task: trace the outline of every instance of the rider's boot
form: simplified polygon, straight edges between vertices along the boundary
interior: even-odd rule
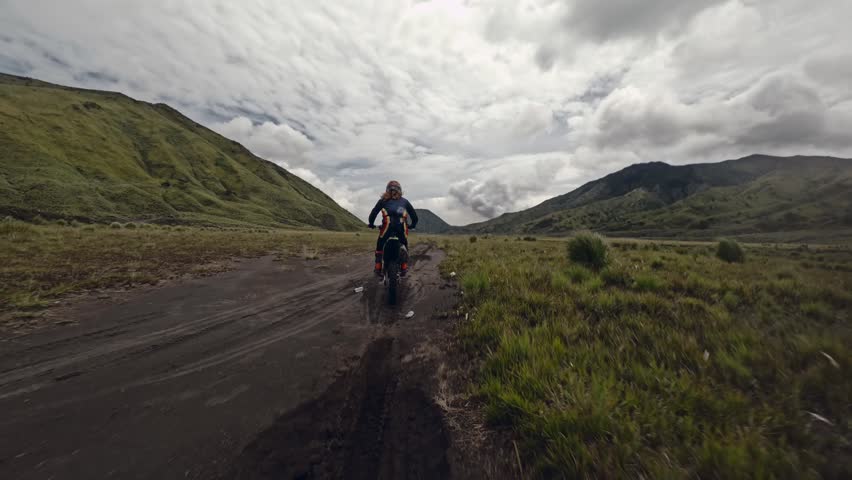
[[[382,276],[382,262],[383,252],[381,251],[376,251],[375,256],[375,262],[374,271],[375,275],[380,276]]]
[[[401,258],[400,273],[402,277],[406,276],[408,269],[409,254],[407,246],[403,245],[401,249]]]

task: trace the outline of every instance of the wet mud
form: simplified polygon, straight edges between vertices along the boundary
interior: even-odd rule
[[[244,260],[234,271],[145,290],[82,299],[52,313],[66,319],[64,326],[20,336],[0,336],[0,478],[33,479],[150,478],[453,478],[452,438],[446,425],[445,412],[436,405],[435,362],[441,353],[435,339],[446,334],[448,315],[458,299],[437,271],[444,252],[423,243],[412,249],[412,271],[401,288],[398,306],[388,306],[383,287],[371,274],[372,256],[310,260],[294,259],[281,262],[272,257]]]

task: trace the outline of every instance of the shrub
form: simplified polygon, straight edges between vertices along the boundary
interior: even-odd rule
[[[64,219],[59,219],[54,223],[59,226],[69,226],[69,223]]]
[[[34,224],[39,225],[43,225],[47,223],[47,222],[41,215],[37,215],[30,221]]]
[[[479,239],[475,236],[471,236],[469,239],[469,240],[470,243],[474,243]]]
[[[125,228],[130,229],[136,229],[137,227],[137,225],[135,223],[129,222],[126,225],[125,223]]]
[[[664,267],[664,263],[661,258],[656,258],[658,259],[655,259],[651,262],[650,267],[655,270],[659,270],[663,268]]]
[[[529,236],[525,236],[524,238],[523,236],[523,241],[535,241],[537,240],[536,237]]]
[[[108,226],[113,229],[118,229],[122,228],[122,225],[120,223],[116,222],[113,222]]]
[[[729,263],[743,263],[745,260],[745,254],[740,244],[733,240],[724,239],[719,242],[716,253],[717,257]]]
[[[609,260],[608,247],[603,238],[599,235],[589,232],[584,232],[578,234],[568,242],[568,256],[571,261],[585,265],[595,269],[600,269],[606,266]]]

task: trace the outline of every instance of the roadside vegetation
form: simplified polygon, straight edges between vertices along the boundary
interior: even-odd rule
[[[852,324],[852,250],[848,247],[824,247],[630,241],[605,241],[586,234],[573,242],[545,239],[530,243],[511,238],[441,240],[449,255],[443,269],[458,272],[468,319],[460,327],[462,346],[481,362],[474,390],[491,424],[511,430],[525,475],[544,478],[846,478],[852,477]]]
[[[64,295],[87,290],[153,284],[165,279],[186,274],[205,274],[224,270],[232,258],[271,254],[316,260],[331,252],[338,254],[348,250],[370,252],[374,249],[374,236],[355,233],[312,231],[289,231],[270,229],[169,227],[138,223],[113,223],[106,225],[35,224],[7,219],[0,221],[0,328],[14,324],[20,327],[37,326],[43,309]]]

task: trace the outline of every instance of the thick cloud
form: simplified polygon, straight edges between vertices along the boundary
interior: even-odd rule
[[[302,133],[285,124],[279,125],[270,121],[254,124],[250,119],[241,116],[224,123],[210,125],[211,128],[226,137],[241,139],[245,146],[257,155],[280,164],[286,168],[303,166],[309,161],[308,154],[313,149],[313,143]]]
[[[0,0],[0,70],[60,83],[122,91],[147,101],[164,101],[317,185],[359,216],[367,215],[388,178],[398,178],[415,205],[431,208],[453,223],[465,223],[530,206],[632,162],[661,160],[678,163],[719,160],[755,153],[852,155],[852,59],[848,51],[852,36],[843,19],[852,17],[852,2],[837,0],[815,3],[802,0],[593,1],[589,0],[454,0],[303,1],[148,0]]]
[[[451,185],[449,191],[451,196],[463,204],[468,206],[481,215],[490,218],[502,214],[505,210],[504,206],[511,203],[514,198],[513,193],[507,184],[491,179],[479,184],[475,180],[469,179]]]
[[[590,0],[579,0],[568,3],[567,13],[564,19],[564,26],[583,35],[599,41],[628,36],[654,36],[671,28],[681,27],[699,12],[711,6],[721,4],[724,0],[645,0],[641,1],[629,0],[610,0],[606,1]]]

